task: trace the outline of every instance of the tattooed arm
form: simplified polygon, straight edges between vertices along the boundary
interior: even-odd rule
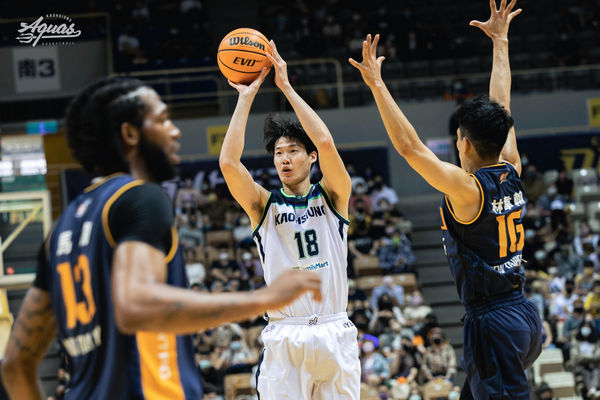
[[[40,399],[45,399],[42,386],[36,368],[44,356],[57,331],[55,319],[51,306],[51,302],[49,293],[33,286],[27,293],[11,332],[1,370],[2,380],[10,398],[19,400]]]
[[[307,291],[311,292],[317,301],[321,301],[321,279],[318,273],[299,270],[288,270],[283,273],[268,287],[251,292],[227,293],[201,293],[165,284],[167,269],[165,262],[165,253],[143,242],[135,241],[127,241],[117,246],[113,259],[111,282],[116,323],[123,333],[133,333],[140,330],[170,332],[180,334],[190,333],[216,326],[225,322],[243,320],[263,313],[267,310],[276,310],[290,303]]]

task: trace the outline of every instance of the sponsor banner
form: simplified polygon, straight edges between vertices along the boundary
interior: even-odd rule
[[[599,165],[600,149],[600,130],[594,133],[576,132],[564,134],[544,135],[532,137],[518,138],[518,148],[521,156],[526,154],[529,158],[531,164],[535,165],[540,171],[544,171],[553,169],[558,170],[564,167],[568,171],[573,169],[590,168],[598,169]]]

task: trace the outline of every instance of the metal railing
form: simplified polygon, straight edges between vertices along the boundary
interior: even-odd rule
[[[128,72],[119,74],[118,75],[138,78],[151,85],[166,85],[167,90],[163,97],[166,101],[172,101],[186,99],[193,99],[220,98],[231,96],[236,96],[237,92],[232,89],[227,89],[226,80],[221,74],[217,66],[161,70]],[[316,58],[304,60],[295,60],[287,61],[288,67],[292,70],[296,67],[302,66],[307,67],[316,65],[320,66],[327,65],[333,65],[335,76],[335,81],[331,83],[313,84],[302,84],[294,87],[297,91],[327,89],[335,89],[337,96],[337,104],[340,109],[344,109],[344,100],[343,91],[344,85],[342,73],[342,67],[339,60],[332,58]],[[200,82],[203,81],[210,81],[215,82],[217,90],[213,91],[196,93],[177,94],[173,94],[172,84],[181,83]],[[261,88],[261,93],[278,93],[279,89],[275,87],[266,87]],[[193,74],[205,74],[197,77],[189,76]]]
[[[225,98],[238,95],[236,91],[228,88],[225,78],[221,74],[216,66],[208,67],[147,71],[123,73],[119,75],[135,77],[144,81],[153,86],[164,85],[166,89],[162,97],[168,102],[186,100],[199,100],[214,99],[221,104]],[[330,82],[312,84],[308,83],[301,83],[294,86],[298,92],[322,90],[335,91],[337,100],[336,108],[342,109],[346,106],[344,94],[346,89],[367,88],[362,80],[344,81],[341,64],[339,60],[331,58],[320,58],[318,59],[296,60],[287,62],[291,71],[295,67],[304,67],[309,68],[315,66],[332,65],[335,69],[335,80]],[[569,89],[569,83],[565,80],[577,73],[597,73],[596,82],[600,86],[600,64],[580,66],[524,69],[512,71],[514,93],[519,88],[516,84],[520,77],[535,77],[546,80],[546,92],[549,84],[549,91],[556,91],[562,89]],[[385,82],[394,93],[394,88],[403,87],[416,87],[420,85],[435,84],[448,88],[453,81],[460,79],[470,82],[488,80],[491,72],[465,73],[420,77],[386,79],[384,69],[383,73]],[[207,81],[214,82],[216,89],[202,92],[178,94],[174,94],[172,88],[176,84],[196,82]],[[267,94],[275,94],[280,90],[272,85],[261,88],[260,93]],[[406,99],[411,98],[409,94],[400,97]],[[195,74],[205,74],[200,76],[192,76]],[[437,95],[428,98],[442,97]],[[536,91],[535,86],[532,91]]]

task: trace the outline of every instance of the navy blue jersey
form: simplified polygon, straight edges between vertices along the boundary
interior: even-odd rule
[[[522,289],[525,279],[524,272],[521,266],[524,241],[524,231],[521,221],[523,209],[526,201],[520,179],[516,171],[510,164],[504,163],[479,169],[474,175],[482,194],[482,201],[478,215],[471,221],[459,221],[455,216],[450,203],[446,197],[443,201],[441,208],[443,243],[451,270],[461,301],[465,304],[477,304],[518,289]]]
[[[59,333],[59,341],[69,361],[71,378],[65,399],[200,399],[202,395],[199,371],[195,365],[193,349],[190,336],[178,336],[168,333],[139,332],[134,335],[126,335],[119,332],[116,325],[111,294],[111,270],[115,241],[108,222],[110,207],[125,192],[144,183],[127,175],[117,175],[89,187],[70,204],[58,221],[52,233],[48,247],[46,280],[45,284],[50,292]],[[187,285],[183,257],[178,245],[176,229],[172,228],[172,238],[166,261],[168,265],[167,284],[182,287]]]

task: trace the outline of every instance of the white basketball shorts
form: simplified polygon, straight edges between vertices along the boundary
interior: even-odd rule
[[[270,321],[261,334],[264,346],[257,372],[257,389],[260,400],[359,400],[361,371],[357,338],[357,330],[348,318],[346,312],[321,316],[296,317]]]

